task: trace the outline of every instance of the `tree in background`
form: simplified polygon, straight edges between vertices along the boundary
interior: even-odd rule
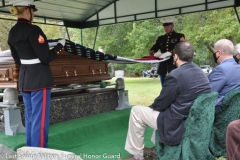
[[[196,56],[193,61],[199,65],[208,64],[212,66],[216,65],[215,64],[212,59],[212,52],[213,44],[218,40],[224,38],[230,39],[235,45],[235,43],[240,41],[239,30],[239,23],[236,15],[233,8],[228,8],[224,9],[216,10],[206,12],[202,12],[184,15],[182,16],[181,20],[182,26],[183,24],[182,30],[182,34],[183,32],[186,36],[186,40],[192,42],[195,48]]]
[[[0,22],[0,46],[2,51],[4,50],[8,50],[9,48],[9,46],[7,42],[8,38],[8,34],[13,25],[17,22],[16,21],[4,20],[1,19]],[[0,16],[3,18],[8,18],[5,16]]]

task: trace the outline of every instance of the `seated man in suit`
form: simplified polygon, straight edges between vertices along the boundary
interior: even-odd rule
[[[226,39],[221,39],[214,44],[213,55],[214,61],[219,64],[217,67],[215,67],[209,76],[209,79],[212,90],[218,92],[218,97],[216,101],[216,108],[215,110],[217,111],[223,99],[229,91],[240,88],[240,67],[236,62],[233,57],[234,51],[234,46],[232,42],[230,40]]]
[[[185,121],[188,117],[189,111],[194,101],[200,94],[207,93],[211,91],[210,83],[206,76],[199,67],[195,65],[192,61],[194,53],[194,47],[188,42],[179,42],[174,48],[173,52],[174,56],[173,58],[175,66],[179,67],[170,72],[166,79],[160,94],[149,107],[141,106],[134,106],[131,111],[129,122],[129,125],[125,147],[125,148],[132,156],[128,158],[120,158],[120,160],[143,160],[144,138],[144,134],[146,126],[149,126],[155,130],[158,130],[159,132],[160,141],[166,144],[171,145],[176,145],[180,143],[182,139],[185,130],[184,125]],[[152,141],[155,143],[155,140]]]

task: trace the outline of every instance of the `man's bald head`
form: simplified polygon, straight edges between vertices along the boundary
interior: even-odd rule
[[[234,46],[232,42],[230,40],[226,39],[220,39],[222,40],[218,40],[214,45],[214,49],[217,50],[221,50],[223,54],[228,55],[233,55],[234,53]]]

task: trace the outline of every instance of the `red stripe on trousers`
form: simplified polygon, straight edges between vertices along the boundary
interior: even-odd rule
[[[42,106],[42,116],[41,121],[40,136],[40,147],[44,147],[44,137],[45,139],[44,134],[45,121],[46,107],[46,97],[47,97],[46,93],[46,89],[43,89],[43,93]]]

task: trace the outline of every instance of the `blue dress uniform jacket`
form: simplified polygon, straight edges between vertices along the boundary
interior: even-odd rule
[[[194,100],[200,95],[204,93],[207,93],[211,91],[210,83],[207,77],[198,66],[191,62],[188,62],[183,64],[179,67],[174,70],[167,76],[161,92],[159,96],[155,99],[153,103],[150,107],[155,110],[160,111],[160,113],[157,120],[157,124],[159,133],[160,141],[165,144],[172,145],[176,145],[180,143],[182,139],[185,129],[184,125],[187,118],[189,114],[190,109],[193,104]]]
[[[171,33],[160,36],[158,38],[155,43],[150,50],[154,50],[154,52],[157,52],[159,50],[162,52],[160,53],[171,52],[172,52],[174,48],[174,47],[178,42],[185,41],[185,37],[184,34],[175,32],[176,31],[172,31]],[[177,66],[173,65],[173,57],[171,56],[172,57],[168,60],[160,63],[158,67],[157,73],[160,75],[164,76],[168,73],[166,72],[170,73],[173,69],[177,68],[175,67]]]
[[[49,66],[49,62],[50,62],[56,58],[58,52],[62,51],[63,46],[59,43],[50,51],[46,36],[40,28],[40,27],[33,25],[28,20],[24,19],[18,19],[17,23],[12,28],[9,33],[8,42],[12,55],[12,56],[17,64],[20,65],[19,80],[19,91],[32,91],[44,88],[49,88],[54,86],[54,84],[51,71]],[[39,59],[41,63],[31,64],[22,64],[20,60],[31,60],[34,59]]]

